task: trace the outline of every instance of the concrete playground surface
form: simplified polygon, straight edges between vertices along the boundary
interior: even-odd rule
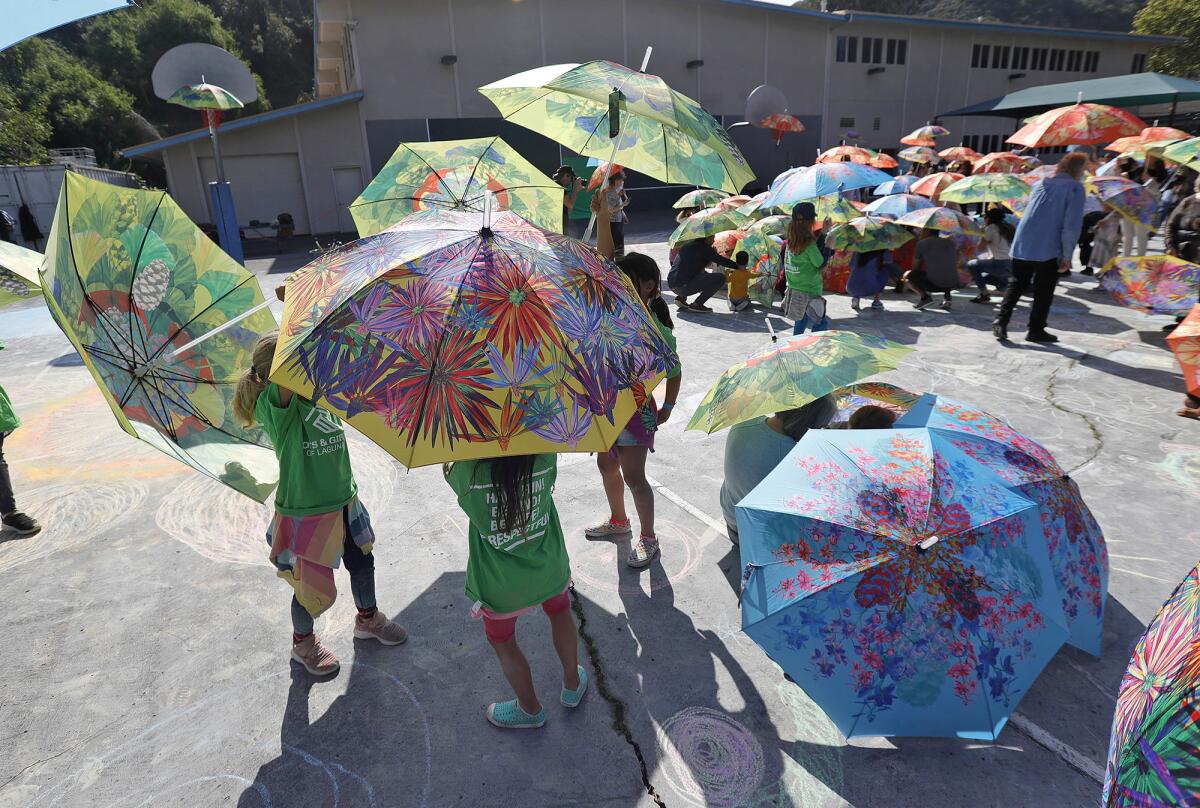
[[[395,649],[354,640],[347,579],[339,572],[342,597],[317,628],[344,664],[336,678],[316,681],[288,662],[290,590],[272,574],[262,536],[271,512],[121,434],[80,361],[37,304],[0,314],[0,377],[26,423],[4,442],[20,505],[46,525],[43,534],[26,540],[0,534],[0,623],[13,651],[0,682],[0,806],[413,806],[1097,806],[1115,691],[1133,644],[1161,602],[1200,555],[1200,424],[1173,415],[1182,398],[1180,375],[1159,328],[1167,321],[1120,308],[1077,274],[1060,288],[1050,323],[1063,342],[1047,347],[1021,343],[1025,309],[1019,310],[1011,347],[998,346],[988,331],[991,311],[958,294],[953,311],[920,311],[889,293],[886,312],[852,313],[845,297],[830,296],[834,326],[885,335],[918,348],[886,380],[978,404],[1045,443],[1077,481],[1107,537],[1112,567],[1103,654],[1100,659],[1063,647],[995,744],[942,739],[843,739],[825,716],[739,629],[737,550],[724,535],[718,502],[724,436],[683,431],[691,413],[719,372],[765,343],[764,312],[689,314],[677,318],[684,392],[648,466],[656,488],[662,559],[640,574],[623,566],[627,543],[584,540],[582,528],[606,514],[598,475],[588,455],[563,456],[556,493],[570,552],[592,688],[578,711],[557,705],[558,667],[544,617],[524,617],[518,630],[549,714],[541,732],[506,733],[485,723],[484,706],[510,694],[463,593],[466,521],[436,468],[408,472],[363,438],[352,439],[356,474],[379,534],[375,558],[380,607],[411,630],[411,642]],[[268,289],[308,256],[251,261]],[[665,244],[640,245],[665,267]]]

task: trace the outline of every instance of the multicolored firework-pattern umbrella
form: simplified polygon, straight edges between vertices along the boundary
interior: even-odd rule
[[[756,225],[750,228],[734,248],[733,253],[746,252],[751,260],[748,266],[752,274],[747,293],[755,302],[765,306],[771,306],[776,298],[775,285],[782,268],[782,259],[783,239]]]
[[[1200,564],[1192,569],[1158,611],[1136,646],[1120,686],[1112,727],[1103,792],[1103,804],[1108,808],[1138,808],[1195,805],[1195,797],[1200,791],[1200,609]]]
[[[1152,256],[1114,258],[1099,277],[1102,286],[1121,305],[1151,314],[1182,314],[1188,312],[1197,302],[1200,289],[1200,265],[1167,255],[1150,255]]]
[[[545,229],[560,229],[562,224],[562,187],[541,172],[498,136],[465,140],[401,143],[381,170],[349,208],[361,236],[375,235],[413,212],[429,209],[462,209],[483,212],[487,193],[491,192],[500,208],[509,209]]]
[[[283,319],[271,378],[331,409],[409,467],[499,455],[606,451],[676,360],[631,284],[617,268],[579,241],[537,227],[508,211],[500,212],[486,229],[480,216],[463,211],[427,211],[410,216],[388,230],[332,251],[289,277]]]
[[[1087,182],[1088,189],[1107,207],[1114,210],[1124,218],[1148,228],[1152,227],[1158,203],[1158,199],[1151,191],[1140,184],[1122,176],[1091,177]]]
[[[1031,192],[1030,186],[1019,177],[1011,174],[999,173],[985,173],[965,177],[941,190],[939,198],[942,202],[972,203],[989,202],[1003,202],[1026,196]]]
[[[928,198],[914,194],[902,193],[884,196],[873,201],[864,207],[863,212],[871,215],[896,219],[914,210],[933,207],[935,206]]]
[[[698,189],[688,192],[681,196],[672,206],[675,209],[706,208],[715,206],[722,201],[730,196],[727,192],[711,189]]]
[[[893,178],[886,182],[881,184],[873,189],[873,195],[878,196],[884,196],[901,193],[909,193],[912,186],[921,179],[912,174],[905,174]]]
[[[931,229],[950,234],[964,234],[977,237],[983,231],[979,224],[955,210],[945,207],[932,207],[912,211],[896,220],[895,224],[922,229]]]
[[[785,172],[777,177],[764,204],[785,207],[790,210],[795,203],[802,201],[811,201],[817,198],[859,188],[875,187],[892,178],[877,168],[850,162],[835,163],[825,163]]]
[[[1143,120],[1123,109],[1103,104],[1078,103],[1073,105],[1053,109],[1039,115],[1007,139],[1008,143],[1037,148],[1073,145],[1084,145],[1106,143],[1121,137],[1137,134],[1148,127]]]
[[[750,224],[753,220],[734,209],[724,209],[715,207],[704,209],[684,219],[669,236],[668,243],[671,247],[692,240],[706,238],[724,230],[735,230]]]
[[[1186,388],[1191,395],[1200,398],[1200,303],[1197,303],[1185,318],[1166,338],[1169,345],[1174,353],[1183,373]]]
[[[898,152],[898,157],[912,163],[918,163],[935,164],[941,161],[941,157],[933,149],[926,146],[911,146]]]
[[[923,177],[911,186],[909,193],[925,196],[931,198],[937,197],[945,188],[962,179],[963,175],[956,172],[937,172]]]
[[[43,259],[43,254],[0,239],[0,309],[16,302],[29,299],[39,294],[40,284],[38,272]]]
[[[911,231],[887,219],[871,215],[866,215],[855,219],[850,222],[830,229],[825,241],[827,247],[848,252],[870,252],[878,250],[896,249],[914,238]]]
[[[1022,156],[1009,152],[992,152],[980,158],[973,166],[973,175],[992,173],[1020,173],[1029,170],[1029,166]]]
[[[1100,655],[1104,612],[1108,586],[1108,557],[1103,534],[1075,485],[1046,448],[1002,420],[975,407],[927,393],[896,424],[896,428],[925,427],[947,438],[957,448],[995,474],[1014,491],[1038,504],[1040,524],[1060,598],[1071,644],[1094,655]]]
[[[721,124],[696,102],[669,87],[660,77],[635,71],[614,62],[599,60],[580,64],[551,65],[526,71],[481,87],[479,91],[497,106],[504,118],[539,133],[583,155],[613,161],[664,182],[722,189],[735,193],[755,178],[752,170]],[[622,93],[620,131],[615,141],[609,139],[609,98],[614,89]]]
[[[756,417],[799,407],[838,388],[883,371],[892,370],[912,348],[875,336],[833,330],[782,339],[727,369],[708,391],[686,428],[710,433]]]
[[[42,290],[52,316],[80,354],[123,430],[195,469],[261,502],[267,498],[278,479],[278,463],[269,442],[259,429],[243,429],[234,418],[232,404],[237,381],[251,364],[251,353],[260,336],[276,329],[273,315],[262,306],[264,299],[257,278],[219,249],[165,193],[119,187],[66,172],[41,274]],[[213,331],[236,321],[217,334]]]
[[[829,716],[846,737],[874,735],[941,736],[995,740],[1022,696],[1061,646],[1067,633],[1034,503],[1004,487],[1002,481],[939,434],[922,428],[891,430],[811,430],[769,476],[736,506],[744,576],[741,603],[744,629]]]

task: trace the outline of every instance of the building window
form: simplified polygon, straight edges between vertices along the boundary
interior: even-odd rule
[[[862,61],[865,63],[878,64],[882,64],[884,60],[884,42],[883,38],[875,38],[865,37],[863,40],[863,56]]]
[[[1028,66],[1028,60],[1030,48],[1026,47],[1016,47],[1013,51],[1013,60],[1012,67],[1016,70],[1025,70]]]
[[[1009,64],[1010,46],[996,46],[993,51],[992,66],[993,69],[1007,69]]]
[[[874,117],[873,122],[873,131],[879,131],[881,127],[881,117]]]
[[[1038,48],[1033,51],[1033,57],[1031,67],[1035,70],[1045,70],[1047,65],[1047,57],[1048,51],[1044,48]]]
[[[1145,72],[1147,58],[1146,54],[1134,54],[1130,72],[1133,73],[1138,73]]]
[[[1064,59],[1064,51],[1059,49],[1052,49],[1050,52],[1050,62],[1049,71],[1060,71],[1063,69]]]
[[[987,68],[990,55],[990,45],[975,44],[974,46],[972,60],[972,67],[981,68]]]
[[[1090,72],[1097,72],[1099,68],[1100,51],[1092,51],[1088,53],[1087,64],[1086,62],[1085,71]]]
[[[1078,50],[1070,52],[1070,56],[1068,70],[1072,72],[1079,72],[1082,68],[1083,52]]]
[[[906,64],[907,44],[907,39],[901,39],[897,41],[897,59],[896,64],[901,65]]]
[[[836,40],[836,62],[852,62],[857,61],[857,37],[843,36],[838,36]]]

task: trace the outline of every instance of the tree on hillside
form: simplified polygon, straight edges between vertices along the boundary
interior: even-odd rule
[[[312,90],[313,77],[312,6],[310,0],[202,0],[216,13],[224,27],[230,31],[241,53],[255,72],[265,78],[267,94],[272,106],[287,106],[295,103]]]
[[[1151,70],[1189,78],[1200,78],[1200,3],[1195,0],[1150,0],[1135,17],[1134,30],[1138,33],[1184,37],[1187,42],[1177,46],[1155,48],[1148,65]]]
[[[0,86],[0,165],[23,164],[35,164],[44,162],[47,157],[46,145],[51,135],[50,125],[46,122],[42,109],[33,111],[22,108],[15,96],[6,87]]]
[[[1128,31],[1134,15],[1141,6],[1142,0],[1033,0],[830,0],[829,10],[848,10],[965,20],[977,20],[1038,26],[1063,27],[1099,30]],[[811,8],[819,7],[820,0],[812,0],[805,5]]]

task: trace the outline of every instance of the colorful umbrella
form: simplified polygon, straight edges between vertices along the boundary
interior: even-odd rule
[[[1029,169],[1025,159],[1018,155],[1011,152],[992,152],[979,159],[973,166],[972,174],[1001,173],[1021,173]]]
[[[486,194],[490,191],[500,208],[510,209],[545,229],[561,229],[563,188],[542,173],[498,136],[465,140],[401,143],[385,165],[349,208],[361,236],[374,235],[414,212],[427,209],[462,209],[483,212]]]
[[[939,434],[925,429],[810,431],[772,473],[736,506],[744,576],[741,602],[744,629],[828,715],[846,737],[873,735],[942,736],[995,740],[1023,695],[1060,647],[1067,634],[1045,546],[1039,535],[1037,508]]]
[[[879,152],[870,160],[869,165],[878,169],[887,170],[898,168],[899,164],[897,160],[889,154],[883,152]]]
[[[909,193],[916,194],[932,198],[939,195],[942,190],[963,178],[963,175],[955,172],[938,172],[923,177],[911,186]]]
[[[880,372],[893,369],[912,348],[875,336],[833,330],[782,339],[769,345],[747,359],[728,368],[708,391],[686,428],[710,433],[756,417],[799,407],[836,389]]]
[[[196,110],[220,110],[224,111],[244,108],[243,102],[230,92],[221,87],[207,83],[202,83],[183,87],[172,94],[167,100],[170,103]]]
[[[920,178],[910,174],[905,174],[893,178],[875,187],[873,191],[873,195],[878,196],[883,196],[901,193],[909,193],[911,188]]]
[[[830,229],[825,238],[826,247],[849,252],[868,252],[879,250],[895,249],[913,239],[913,234],[908,230],[884,218],[867,215]]]
[[[791,216],[777,215],[772,215],[759,220],[747,227],[747,232],[759,232],[769,235],[777,235],[782,236],[786,234],[791,220]]]
[[[534,226],[510,211],[499,212],[486,228],[480,216],[463,211],[428,211],[412,215],[388,230],[334,250],[289,277],[280,340],[270,378],[330,408],[410,468],[444,462],[512,454],[606,451],[676,360],[631,284],[619,270],[581,242]]]
[[[1200,564],[1193,568],[1158,611],[1135,648],[1120,686],[1112,727],[1103,792],[1103,804],[1108,808],[1152,808],[1195,805],[1195,795],[1200,792],[1200,601]]]
[[[734,195],[718,201],[713,207],[721,211],[729,210],[738,211],[744,205],[751,203],[753,200],[748,195]]]
[[[1057,166],[1053,165],[1042,165],[1017,176],[1029,186],[1033,186],[1044,179],[1057,173]]]
[[[1191,134],[1172,127],[1151,126],[1144,129],[1137,134],[1119,138],[1103,147],[1105,151],[1120,153],[1144,147],[1148,144],[1160,142],[1173,142],[1192,138]]]
[[[874,151],[856,146],[841,145],[822,152],[815,162],[822,163],[851,162],[865,165],[869,165],[877,155]]]
[[[744,229],[736,229],[732,230],[724,230],[717,233],[713,236],[713,247],[719,254],[727,258],[733,255],[736,244],[746,235],[748,231]]]
[[[896,219],[911,211],[935,206],[927,197],[906,193],[902,193],[880,197],[864,207],[864,212],[878,216]]]
[[[944,188],[938,198],[943,202],[971,203],[986,202],[1006,202],[1012,199],[1027,196],[1031,191],[1030,186],[1019,177],[1011,174],[997,173],[985,173],[965,177]]]
[[[835,424],[848,422],[851,416],[860,408],[867,405],[879,406],[890,411],[898,418],[908,411],[915,402],[920,398],[919,394],[913,393],[888,383],[868,381],[845,386],[836,390],[831,394],[836,400],[837,412],[832,420]]]
[[[922,163],[935,164],[941,161],[940,156],[931,148],[924,146],[914,146],[901,150],[898,154],[899,157],[912,163]]]
[[[36,296],[40,291],[40,283],[38,277],[38,271],[43,259],[42,254],[0,239],[0,308]]]
[[[816,218],[818,223],[823,223],[827,218],[836,224],[848,222],[862,215],[861,211],[849,201],[839,194],[816,198],[813,203],[816,210]]]
[[[1197,296],[1200,289],[1200,265],[1167,255],[1152,256],[1114,258],[1100,276],[1101,285],[1123,306],[1154,314],[1182,314],[1189,311],[1197,302]]]
[[[697,189],[686,193],[675,202],[672,207],[676,209],[705,208],[714,206],[723,200],[729,197],[728,193],[722,191],[709,189]]]
[[[769,196],[769,192],[764,191],[754,196],[747,202],[738,208],[738,212],[748,217],[759,219],[777,214],[784,209],[771,206],[763,206]]]
[[[617,164],[613,164],[610,169],[609,162],[602,160],[595,160],[596,164],[593,168],[592,173],[588,180],[586,187],[588,191],[596,191],[608,175],[621,173],[624,171],[623,167]]]
[[[965,160],[972,163],[982,158],[981,154],[971,148],[960,145],[956,147],[951,147],[938,152],[940,157],[949,162],[953,162]]]
[[[542,134],[580,154],[612,161],[665,182],[723,189],[735,193],[755,178],[752,170],[723,127],[695,101],[671,89],[660,77],[634,71],[613,62],[599,60],[581,64],[550,65],[526,71],[481,87],[479,91],[497,106],[504,118]],[[619,136],[609,140],[609,96],[615,90],[622,94]]]
[[[946,207],[932,207],[915,210],[908,213],[896,220],[896,224],[921,229],[931,229],[952,234],[964,234],[972,236],[979,236],[983,231],[976,222],[956,211]]]
[[[1191,395],[1200,398],[1200,303],[1197,303],[1188,315],[1166,338],[1169,345],[1174,353],[1183,373],[1186,388]]]
[[[790,209],[796,203],[859,188],[874,187],[892,178],[878,169],[855,163],[842,162],[821,164],[780,174],[772,185],[765,204],[776,205]]]
[[[775,285],[782,267],[783,238],[770,234],[767,230],[756,227],[750,227],[744,238],[734,247],[734,254],[744,251],[750,258],[749,268],[752,274],[748,289],[748,293],[752,300],[764,306],[772,306],[776,295]]]
[[[113,186],[69,171],[65,175],[40,277],[46,302],[55,320],[83,359],[123,430],[201,472],[263,502],[278,480],[278,464],[272,447],[260,429],[243,429],[234,418],[232,406],[236,384],[251,363],[251,355],[258,338],[275,329],[275,319],[266,307],[257,278],[219,249],[165,193]]]
[[[1039,115],[1008,138],[1006,142],[1029,147],[1048,147],[1107,143],[1121,137],[1138,134],[1147,127],[1144,121],[1123,109],[1103,104],[1079,103],[1073,105],[1053,109]]]
[[[785,113],[775,113],[760,121],[758,125],[763,128],[772,131],[772,139],[776,146],[780,145],[786,133],[801,133],[805,131],[805,126],[799,119],[792,115]]]
[[[953,445],[1003,480],[1012,490],[1036,503],[1040,511],[1039,525],[1045,540],[1071,644],[1094,655],[1100,655],[1104,612],[1108,583],[1108,559],[1104,536],[1073,482],[1047,449],[1000,419],[975,407],[927,393],[895,424],[896,428],[929,428],[950,440]]]
[[[1171,144],[1164,149],[1162,155],[1164,159],[1177,163],[1194,167],[1200,167],[1200,137],[1194,137],[1187,140]]]
[[[1152,227],[1159,200],[1151,191],[1140,184],[1121,176],[1091,177],[1087,182],[1088,189],[1105,205],[1131,221],[1142,225],[1148,228]]]
[[[693,214],[680,223],[668,238],[668,244],[673,247],[678,244],[692,240],[706,238],[724,230],[734,230],[750,224],[753,220],[734,209],[722,209],[715,207],[705,209]]]

